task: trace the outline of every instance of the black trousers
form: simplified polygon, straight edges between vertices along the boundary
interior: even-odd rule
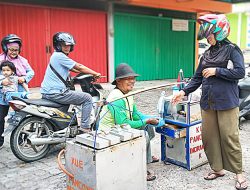
[[[7,105],[0,105],[0,146],[3,145],[4,141],[4,137],[2,137],[2,135],[4,131],[5,120],[4,119],[7,115],[8,114],[9,106]]]

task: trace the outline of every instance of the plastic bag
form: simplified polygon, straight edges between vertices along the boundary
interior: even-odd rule
[[[175,121],[176,119],[177,121],[178,116],[177,109],[177,105],[175,105],[171,103],[168,105],[168,108],[167,113],[171,115]]]
[[[159,98],[157,106],[157,110],[161,118],[162,116],[163,118],[164,108],[165,100],[165,96],[166,92],[164,91],[162,91],[161,94],[160,98]]]

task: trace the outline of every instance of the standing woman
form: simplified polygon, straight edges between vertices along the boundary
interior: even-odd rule
[[[21,91],[26,91],[25,90],[21,84],[23,83],[27,83],[32,79],[34,75],[34,71],[33,70],[26,59],[23,57],[19,55],[19,54],[21,50],[22,42],[21,38],[14,34],[9,34],[2,39],[1,44],[2,49],[3,53],[1,54],[0,55],[0,65],[2,61],[8,61],[13,62],[16,68],[16,73],[18,77],[18,83],[21,85],[18,85],[18,91],[23,92]],[[7,79],[3,79],[5,80],[0,81],[0,149],[3,145],[4,141],[4,137],[2,137],[2,132],[3,134],[5,121],[4,119],[7,115],[9,108],[9,104],[4,101],[3,96],[2,90],[2,85],[9,85],[12,83]]]
[[[210,165],[211,169],[204,178],[206,180],[214,180],[225,175],[225,170],[232,172],[236,175],[236,179],[235,188],[240,190],[247,189],[248,186],[245,178],[242,173],[242,151],[239,139],[239,130],[238,126],[239,118],[239,97],[238,80],[245,77],[245,73],[244,62],[242,53],[238,46],[230,42],[227,38],[230,31],[230,25],[225,15],[208,14],[198,18],[200,29],[198,35],[198,41],[205,37],[211,46],[205,52],[201,58],[197,69],[191,81],[186,87],[173,97],[172,101],[174,104],[179,102],[182,98],[195,90],[202,84],[202,95],[200,101],[202,116],[202,138],[204,149]]]

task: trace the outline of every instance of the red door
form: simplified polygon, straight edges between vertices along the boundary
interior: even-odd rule
[[[31,66],[35,70],[35,75],[29,84],[30,87],[40,86],[41,82],[43,79],[44,72],[47,64],[47,60],[45,52],[46,42],[46,20],[47,10],[43,8],[23,6],[5,5],[0,5],[0,10],[1,14],[0,21],[0,38],[12,33],[17,35],[22,38],[23,44],[21,54],[24,57],[28,60]]]
[[[74,50],[70,55],[74,60],[87,66],[107,76],[107,57],[106,24],[106,14],[103,12],[88,11],[68,9],[60,9],[29,6],[10,5],[6,4],[0,4],[0,10],[1,14],[0,21],[0,38],[10,33],[14,33],[21,37],[23,41],[23,46],[21,54],[23,56],[28,60],[35,73],[34,77],[30,83],[30,87],[37,87],[41,85],[51,52],[53,52],[52,38],[54,34],[59,31],[63,31],[71,33],[75,38],[77,43]],[[106,82],[107,78],[102,80],[102,82]]]
[[[107,59],[106,24],[106,14],[102,12],[97,12],[77,10],[53,9],[51,9],[50,14],[50,35],[52,39],[53,34],[59,31],[65,31],[70,33],[75,37],[76,43],[74,50],[70,55],[71,58],[82,64],[107,76]],[[107,81],[107,78],[102,81]]]

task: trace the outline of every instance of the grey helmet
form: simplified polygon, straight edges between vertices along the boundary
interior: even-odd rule
[[[75,41],[73,37],[70,33],[64,32],[56,32],[58,33],[54,34],[53,39],[53,45],[54,49],[58,52],[62,52],[62,43],[66,44],[64,45],[69,45],[71,46],[70,51],[71,52],[73,51],[75,43]]]

